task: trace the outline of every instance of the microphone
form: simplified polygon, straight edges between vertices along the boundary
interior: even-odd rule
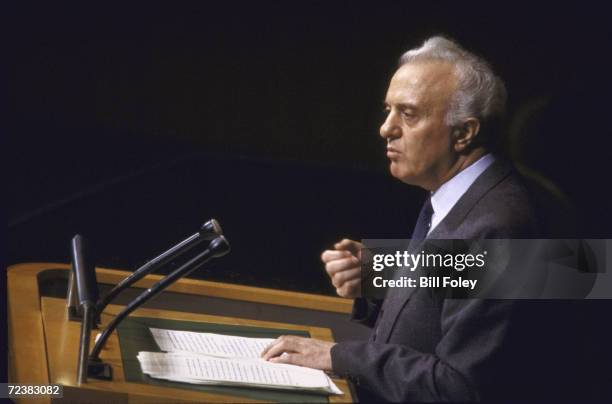
[[[146,263],[120,282],[106,295],[96,304],[96,313],[102,313],[106,307],[119,293],[147,275],[155,271],[170,261],[176,258],[190,250],[204,241],[211,240],[218,236],[222,236],[223,232],[221,227],[217,220],[211,219],[202,225],[199,231],[195,233]]]
[[[95,313],[95,304],[98,299],[98,290],[94,265],[89,255],[86,241],[82,236],[77,234],[73,238],[71,244],[73,275],[76,279],[78,302],[82,309],[83,316],[83,320],[81,324],[81,331],[77,369],[77,382],[79,385],[87,380],[87,367],[90,337],[91,330],[93,325]]]
[[[98,290],[95,269],[93,262],[90,258],[90,251],[86,239],[82,236],[78,234],[73,237],[71,244],[72,262],[77,287],[78,299],[79,305],[95,305],[98,299]]]
[[[89,357],[90,362],[90,368],[97,369],[100,365],[99,355],[107,340],[118,325],[124,318],[179,279],[188,275],[205,264],[212,258],[217,258],[226,255],[230,250],[230,244],[224,236],[218,236],[211,241],[207,249],[190,260],[143,292],[120,312],[109,324],[99,337]],[[92,376],[97,377],[94,373]]]

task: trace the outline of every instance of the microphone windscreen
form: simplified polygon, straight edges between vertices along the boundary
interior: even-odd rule
[[[222,229],[218,221],[214,218],[202,225],[199,233],[202,238],[206,240],[211,240],[219,236],[223,235]]]
[[[208,248],[212,253],[213,257],[217,258],[225,255],[230,252],[231,248],[229,243],[224,236],[220,236],[212,240]]]

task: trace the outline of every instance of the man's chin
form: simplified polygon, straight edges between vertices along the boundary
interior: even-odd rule
[[[402,171],[400,166],[398,165],[396,161],[392,160],[390,160],[389,163],[389,170],[392,176],[396,177],[394,178],[399,178],[399,175],[400,177]]]
[[[404,183],[410,185],[418,186],[415,176],[410,173],[397,167],[397,164],[391,161],[389,169],[391,175]]]

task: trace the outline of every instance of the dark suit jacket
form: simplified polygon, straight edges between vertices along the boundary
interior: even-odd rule
[[[562,396],[566,397],[559,385],[563,371],[571,361],[568,346],[554,339],[563,336],[553,334],[564,329],[555,327],[566,320],[567,308],[531,302],[505,300],[449,299],[437,298],[424,288],[411,292],[398,288],[392,290],[383,303],[364,299],[355,299],[352,318],[374,328],[369,341],[339,342],[331,350],[333,371],[355,382],[361,401],[468,401],[485,399],[512,399]],[[498,158],[472,185],[428,238],[451,239],[508,238],[529,238],[540,235],[533,205],[520,178],[508,162]]]

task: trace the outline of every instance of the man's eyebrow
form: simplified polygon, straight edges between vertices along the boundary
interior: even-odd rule
[[[417,108],[418,107],[414,104],[410,103],[401,103],[397,104],[397,107],[403,110],[409,109],[416,110]]]
[[[407,109],[413,110],[417,110],[418,108],[415,104],[409,103],[398,103],[393,105],[402,110],[409,110]],[[390,105],[390,103],[386,101],[383,101],[383,106],[385,107],[389,107]]]

